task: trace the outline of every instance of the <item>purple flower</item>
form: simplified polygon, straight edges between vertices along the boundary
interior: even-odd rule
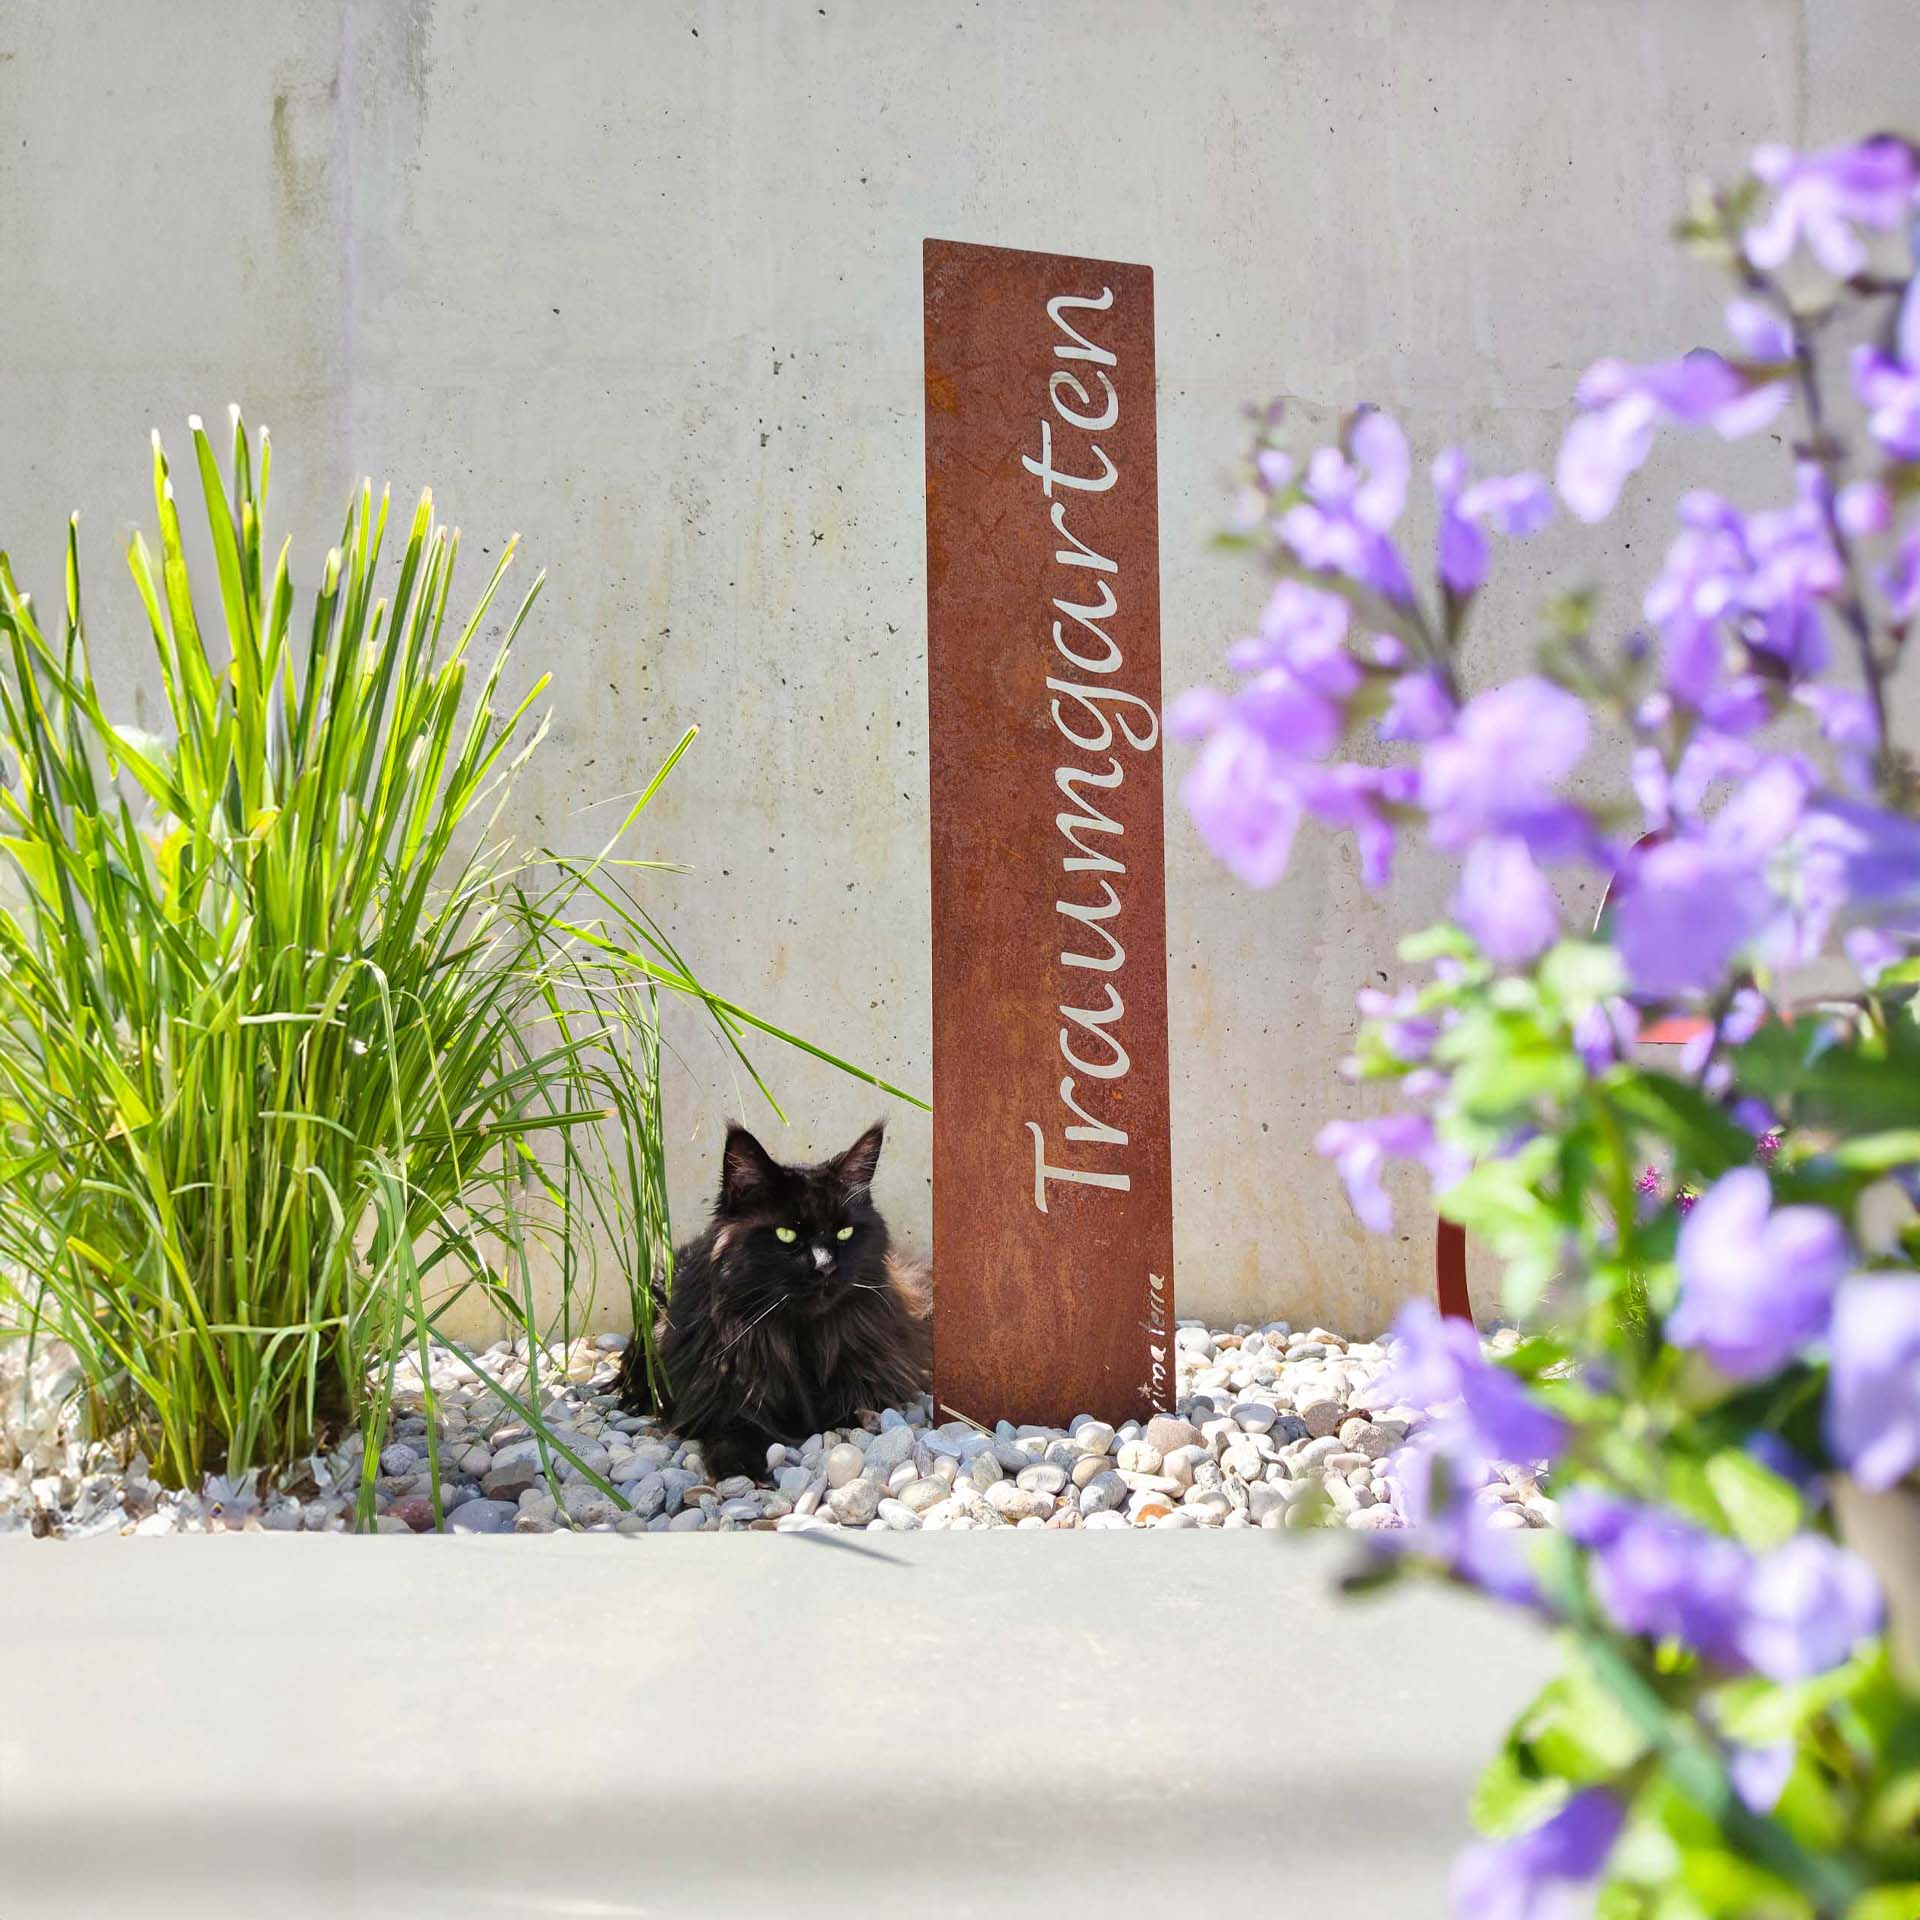
[[[1616,905],[1616,942],[1635,990],[1650,997],[1668,998],[1712,986],[1720,979],[1734,954],[1761,930],[1770,917],[1774,901],[1762,872],[1722,860],[1697,834],[1638,850],[1624,871],[1631,876]]]
[[[1574,517],[1588,524],[1599,523],[1613,510],[1625,481],[1649,457],[1660,418],[1660,408],[1647,396],[1635,395],[1579,414],[1565,432],[1556,462],[1556,487]]]
[[[1390,417],[1370,407],[1357,413],[1346,434],[1346,451],[1322,447],[1309,462],[1304,488],[1305,498],[1287,510],[1278,521],[1278,533],[1305,566],[1345,575],[1402,604],[1411,599],[1411,583],[1390,534],[1404,507],[1411,462],[1405,435]]]
[[[1453,913],[1491,960],[1500,965],[1525,965],[1552,946],[1560,932],[1558,905],[1550,882],[1535,862],[1524,838],[1502,835],[1481,839],[1470,848],[1452,904]]]
[[[1601,1788],[1576,1792],[1545,1822],[1511,1841],[1475,1843],[1457,1858],[1450,1881],[1450,1903],[1457,1920],[1552,1920],[1569,1912],[1572,1893],[1602,1873],[1624,1820],[1621,1803]]]
[[[1746,570],[1744,531],[1737,513],[1715,495],[1694,491],[1683,498],[1678,510],[1683,530],[1670,542],[1661,570],[1647,589],[1642,611],[1661,636],[1662,683],[1672,696],[1697,710],[1705,707],[1721,683],[1725,669],[1725,640],[1721,622],[1735,605]]]
[[[1742,1665],[1735,1643],[1735,1629],[1751,1559],[1735,1542],[1708,1533],[1660,1510],[1643,1508],[1587,1488],[1575,1488],[1562,1500],[1562,1521],[1571,1538],[1592,1549],[1591,1582],[1602,1607],[1620,1629],[1658,1641],[1676,1641],[1723,1665]]]
[[[1347,604],[1337,596],[1292,580],[1277,583],[1260,618],[1258,636],[1238,642],[1228,653],[1229,664],[1244,673],[1281,669],[1321,693],[1342,700],[1360,684],[1361,671],[1344,649],[1349,620]]]
[[[1356,1007],[1365,1019],[1375,1022],[1380,1042],[1391,1058],[1410,1065],[1427,1059],[1442,1028],[1437,1016],[1417,1011],[1418,991],[1409,986],[1393,996],[1373,988],[1362,988],[1356,995]]]
[[[1444,1187],[1464,1171],[1458,1154],[1437,1141],[1431,1122],[1421,1114],[1394,1113],[1367,1120],[1333,1122],[1323,1127],[1315,1141],[1315,1152],[1334,1161],[1355,1215],[1373,1232],[1384,1233],[1392,1227],[1392,1207],[1379,1179],[1389,1157],[1421,1160],[1437,1187]]]
[[[1738,302],[1728,309],[1728,324],[1738,343],[1769,348],[1757,365],[1736,365],[1709,349],[1697,349],[1675,361],[1636,366],[1613,358],[1598,361],[1583,375],[1575,394],[1579,412],[1563,439],[1555,472],[1559,494],[1578,519],[1594,524],[1611,513],[1625,480],[1645,462],[1660,424],[1709,425],[1725,438],[1739,438],[1765,427],[1787,402],[1788,390],[1779,367],[1781,335],[1766,333],[1750,303]]]
[[[1292,483],[1297,464],[1285,450],[1277,448],[1263,448],[1255,454],[1255,467],[1261,483],[1268,493],[1280,492]],[[1278,425],[1277,419],[1271,424]]]
[[[1558,1416],[1534,1403],[1519,1377],[1487,1360],[1471,1323],[1442,1317],[1431,1303],[1416,1300],[1403,1307],[1391,1331],[1395,1345],[1389,1369],[1371,1387],[1367,1398],[1376,1406],[1404,1403],[1443,1414],[1455,1451],[1516,1464],[1551,1460],[1566,1442],[1566,1425]]]
[[[1707,826],[1633,851],[1621,869],[1621,889],[1614,912],[1616,943],[1636,992],[1664,999],[1717,985],[1735,955],[1774,923],[1778,905],[1769,877],[1771,858],[1794,830],[1806,800],[1807,774],[1795,761],[1768,759]]]
[[[1572,852],[1590,838],[1590,827],[1582,811],[1559,797],[1557,789],[1583,756],[1589,740],[1589,720],[1582,700],[1543,678],[1528,676],[1478,695],[1461,712],[1451,732],[1426,744],[1420,767],[1419,802],[1429,812],[1432,838],[1441,847],[1458,852],[1486,833],[1507,833],[1522,838],[1536,855],[1551,858]]]
[[[1841,947],[1867,987],[1877,986],[1882,975],[1905,958],[1906,948],[1903,942],[1872,928],[1855,928],[1843,935]]]
[[[1384,885],[1388,877],[1395,842],[1389,808],[1404,809],[1412,804],[1417,780],[1414,768],[1402,766],[1374,767],[1356,763],[1336,763],[1307,769],[1301,776],[1301,795],[1308,810],[1325,825],[1352,830],[1359,850],[1363,883],[1374,889]]]
[[[1394,1453],[1394,1508],[1405,1525],[1371,1538],[1374,1550],[1395,1556],[1418,1555],[1437,1561],[1456,1579],[1509,1604],[1537,1610],[1541,1605],[1525,1531],[1494,1528],[1489,1509],[1466,1495],[1468,1487],[1485,1482],[1490,1463],[1460,1451],[1460,1429],[1447,1433],[1431,1426]]]
[[[1821,1535],[1804,1534],[1761,1556],[1658,1509],[1638,1507],[1609,1494],[1580,1486],[1562,1499],[1562,1522],[1569,1537],[1590,1550],[1590,1580],[1599,1603],[1621,1631],[1678,1643],[1731,1672],[1754,1671],[1784,1683],[1811,1677],[1841,1663],[1879,1627],[1881,1608],[1878,1590],[1866,1565]]]
[[[1310,685],[1283,669],[1277,668],[1254,675],[1242,687],[1233,704],[1237,718],[1284,756],[1312,760],[1326,753],[1340,739],[1341,710]]]
[[[1893,499],[1888,488],[1879,480],[1858,480],[1844,485],[1835,497],[1835,517],[1842,531],[1855,538],[1869,538],[1889,531],[1894,520]]]
[[[1801,902],[1812,917],[1826,924],[1871,923],[1879,932],[1920,930],[1920,822],[1871,804],[1828,795],[1809,808],[1793,842]]]
[[[1833,1313],[1826,1421],[1827,1444],[1861,1485],[1877,1492],[1893,1486],[1920,1464],[1920,1281],[1909,1275],[1866,1273],[1851,1278],[1840,1288]]]
[[[1642,611],[1662,636],[1663,683],[1672,695],[1725,729],[1736,713],[1742,730],[1765,716],[1745,685],[1724,686],[1729,642],[1738,642],[1776,675],[1799,681],[1824,670],[1829,652],[1819,604],[1845,585],[1845,570],[1831,541],[1825,504],[1825,480],[1810,466],[1799,475],[1799,497],[1789,509],[1744,515],[1713,493],[1691,492],[1679,504],[1682,526],[1645,598]],[[1736,708],[1728,710],[1726,694],[1734,695]]]
[[[1284,874],[1304,809],[1294,778],[1295,764],[1253,729],[1229,717],[1213,725],[1198,756],[1181,783],[1181,797],[1207,846],[1246,885],[1262,888],[1274,885]],[[1169,731],[1179,733],[1200,724],[1198,700],[1188,694],[1168,714]]]
[[[1819,1534],[1802,1534],[1753,1561],[1734,1635],[1738,1654],[1751,1669],[1785,1685],[1808,1679],[1842,1664],[1882,1623],[1882,1603],[1878,1584],[1866,1563]]]
[[[1378,724],[1377,733],[1382,740],[1407,740],[1423,742],[1439,737],[1453,727],[1458,712],[1439,677],[1429,670],[1417,669],[1402,674],[1393,682],[1388,708]]]
[[[1834,747],[1846,783],[1857,791],[1865,791],[1872,786],[1874,758],[1880,745],[1878,722],[1871,700],[1862,690],[1819,681],[1796,689],[1795,700],[1814,714],[1823,737]]]
[[[1867,428],[1874,439],[1891,454],[1904,461],[1920,460],[1920,279],[1910,283],[1899,310],[1892,355],[1865,345],[1856,349],[1852,366],[1856,393],[1868,413]]]
[[[1795,342],[1792,326],[1782,315],[1758,301],[1735,298],[1724,310],[1725,324],[1744,357],[1751,361],[1782,366],[1794,360]]]
[[[1484,579],[1488,562],[1487,526],[1510,536],[1525,536],[1545,525],[1553,513],[1552,497],[1543,480],[1535,474],[1523,472],[1469,484],[1467,459],[1458,449],[1449,448],[1437,456],[1430,471],[1438,502],[1437,565],[1440,578],[1453,593],[1463,597],[1477,591]]]
[[[1762,1747],[1734,1746],[1727,1753],[1728,1774],[1737,1794],[1750,1811],[1762,1815],[1770,1813],[1778,1803],[1792,1772],[1796,1750],[1791,1740]]]
[[[1845,1235],[1838,1217],[1818,1207],[1797,1206],[1774,1209],[1768,1176],[1756,1167],[1741,1167],[1724,1174],[1695,1206],[1680,1234],[1676,1256],[1680,1285],[1679,1301],[1666,1323],[1667,1338],[1676,1345],[1703,1350],[1722,1374],[1738,1382],[1773,1374],[1825,1331],[1836,1289],[1849,1264]]]
[[[1297,582],[1283,581],[1270,596],[1258,633],[1235,644],[1229,663],[1250,676],[1233,696],[1201,687],[1182,694],[1165,716],[1171,735],[1205,742],[1182,784],[1182,797],[1205,842],[1248,885],[1270,887],[1284,874],[1300,821],[1310,814],[1326,825],[1354,831],[1367,885],[1384,885],[1395,845],[1390,810],[1410,803],[1417,780],[1412,768],[1324,762],[1344,729],[1344,701],[1360,685],[1361,669],[1347,650],[1348,609],[1339,597]]]
[[[1824,670],[1829,652],[1818,604],[1839,592],[1846,584],[1846,570],[1832,542],[1830,488],[1825,476],[1811,463],[1803,463],[1796,474],[1796,501],[1789,507],[1747,515],[1744,527],[1750,571],[1742,584],[1740,637],[1756,652],[1770,657],[1791,680],[1805,679]]]
[[[1771,1012],[1766,998],[1751,986],[1737,989],[1716,1022],[1706,1024],[1681,1045],[1678,1062],[1680,1073],[1701,1083],[1715,1098],[1724,1095],[1732,1081],[1731,1063],[1714,1057],[1721,1049],[1742,1047],[1759,1029]]]
[[[1629,1001],[1619,998],[1591,1003],[1577,1015],[1572,1026],[1572,1041],[1589,1074],[1598,1077],[1614,1066],[1631,1058],[1640,1026],[1638,1014]]]
[[[1904,628],[1920,610],[1920,528],[1908,530],[1898,545],[1893,563],[1877,572],[1877,582],[1887,602],[1889,617],[1897,627]]]
[[[1894,136],[1880,135],[1856,145],[1803,155],[1778,145],[1762,146],[1752,156],[1752,172],[1775,192],[1767,217],[1749,228],[1744,237],[1745,255],[1756,266],[1769,271],[1781,267],[1802,242],[1823,268],[1840,279],[1850,279],[1867,265],[1867,253],[1854,229],[1859,225],[1887,232],[1900,226],[1908,216],[1920,177],[1912,147]]]
[[[1818,1474],[1808,1461],[1771,1430],[1759,1429],[1748,1435],[1743,1450],[1770,1471],[1796,1488],[1811,1502],[1817,1504],[1821,1497]]]

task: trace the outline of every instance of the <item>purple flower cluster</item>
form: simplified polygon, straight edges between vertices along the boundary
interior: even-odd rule
[[[1385,884],[1394,841],[1385,809],[1412,799],[1411,770],[1327,762],[1345,727],[1345,704],[1361,684],[1363,673],[1346,648],[1349,608],[1336,594],[1284,579],[1269,598],[1256,634],[1236,644],[1229,663],[1248,677],[1235,695],[1197,688],[1174,702],[1166,717],[1170,733],[1204,743],[1182,786],[1183,798],[1208,846],[1248,885],[1271,886],[1284,874],[1299,825],[1309,814],[1332,828],[1351,828],[1357,836],[1369,885]]]
[[[1403,764],[1385,767],[1333,757],[1364,701],[1384,710],[1377,726],[1382,740],[1433,744],[1450,737],[1459,719],[1444,677],[1430,660],[1414,658],[1399,633],[1365,630],[1382,624],[1420,627],[1411,575],[1395,538],[1411,476],[1411,453],[1399,424],[1377,410],[1363,409],[1349,424],[1342,447],[1319,448],[1300,475],[1283,455],[1262,455],[1256,515],[1291,567],[1310,571],[1322,584],[1287,576],[1274,588],[1256,632],[1230,649],[1229,664],[1244,677],[1235,693],[1198,688],[1176,699],[1166,716],[1169,732],[1202,744],[1182,787],[1182,796],[1205,842],[1247,885],[1270,886],[1284,874],[1299,825],[1307,818],[1354,833],[1369,886],[1386,883],[1399,819],[1430,803],[1421,797],[1422,770]],[[1545,523],[1552,498],[1536,475],[1516,474],[1472,482],[1460,453],[1448,451],[1435,461],[1432,475],[1439,515],[1435,568],[1455,598],[1470,596],[1486,573],[1489,532],[1523,536]]]
[[[1524,536],[1542,529],[1553,516],[1552,496],[1540,476],[1523,472],[1471,484],[1466,456],[1457,449],[1446,449],[1434,460],[1431,476],[1438,505],[1437,572],[1447,590],[1460,598],[1476,592],[1484,581],[1489,561],[1488,527],[1508,536]]]
[[[1883,1610],[1878,1586],[1864,1562],[1820,1535],[1804,1534],[1760,1555],[1674,1516],[1587,1488],[1576,1488],[1562,1500],[1562,1521],[1570,1537],[1589,1550],[1592,1588],[1605,1613],[1621,1631],[1682,1645],[1729,1672],[1755,1672],[1784,1684],[1806,1679],[1840,1664],[1879,1629]]]
[[[1488,1510],[1468,1496],[1497,1462],[1539,1466],[1557,1457],[1569,1438],[1565,1420],[1535,1401],[1517,1375],[1488,1361],[1471,1323],[1441,1317],[1426,1301],[1405,1306],[1392,1327],[1392,1363],[1368,1391],[1370,1406],[1414,1405],[1431,1415],[1417,1438],[1394,1454],[1397,1510],[1408,1525],[1404,1534],[1381,1536],[1382,1551],[1419,1553],[1445,1565],[1455,1577],[1516,1605],[1540,1604],[1522,1534],[1492,1527]]]
[[[1891,351],[1863,344],[1856,351],[1852,369],[1856,394],[1867,412],[1867,430],[1885,451],[1902,462],[1920,461],[1920,295],[1918,282],[1909,286],[1898,313]],[[1876,525],[1885,510],[1881,498],[1865,494],[1859,497],[1863,532],[1884,530]]]
[[[1741,438],[1768,426],[1787,402],[1793,336],[1786,324],[1752,302],[1738,301],[1727,309],[1728,328],[1746,358],[1732,361],[1704,348],[1673,361],[1638,366],[1610,358],[1591,365],[1576,389],[1577,416],[1563,440],[1556,471],[1556,486],[1569,509],[1580,520],[1594,524],[1611,514],[1626,479],[1646,461],[1661,425],[1710,426],[1726,438]]]
[[[1395,1510],[1405,1526],[1373,1536],[1374,1551],[1391,1558],[1417,1554],[1441,1565],[1457,1580],[1515,1606],[1537,1609],[1543,1604],[1531,1566],[1527,1531],[1495,1528],[1489,1509],[1470,1496],[1471,1486],[1484,1483],[1487,1463],[1453,1452],[1442,1437],[1427,1430],[1394,1453]]]
[[[1839,1289],[1833,1308],[1827,1411],[1827,1442],[1863,1487],[1877,1491],[1891,1487],[1920,1466],[1920,1275],[1870,1272],[1852,1278]]]
[[[1719,496],[1699,490],[1683,497],[1678,510],[1682,529],[1669,547],[1662,570],[1646,593],[1643,611],[1661,640],[1662,683],[1669,698],[1697,714],[1718,732],[1739,737],[1769,717],[1766,683],[1797,683],[1821,674],[1830,661],[1822,608],[1846,587],[1846,570],[1832,537],[1833,511],[1824,477],[1814,466],[1801,467],[1795,504],[1777,511],[1744,514]]]
[[[1455,915],[1495,962],[1522,965],[1547,949],[1561,931],[1558,904],[1539,861],[1566,858],[1590,849],[1597,839],[1585,811],[1562,797],[1561,788],[1587,749],[1590,727],[1585,706],[1576,696],[1542,678],[1526,677],[1490,690],[1468,703],[1449,730],[1427,741],[1422,754],[1417,795],[1436,847],[1466,852],[1466,859],[1453,903]]]
[[[1380,1181],[1389,1158],[1417,1159],[1427,1170],[1436,1190],[1442,1190],[1466,1171],[1464,1156],[1438,1140],[1432,1121],[1422,1113],[1398,1112],[1366,1120],[1331,1122],[1316,1136],[1315,1152],[1334,1161],[1356,1217],[1374,1233],[1388,1232],[1392,1224],[1392,1204]]]
[[[1440,1446],[1451,1453],[1515,1463],[1539,1463],[1554,1459],[1567,1440],[1566,1422],[1534,1401],[1517,1375],[1488,1361],[1472,1323],[1441,1316],[1430,1302],[1414,1301],[1402,1308],[1389,1337],[1395,1345],[1390,1366],[1373,1384],[1368,1397],[1375,1407],[1403,1402],[1434,1415]]]
[[[1318,1139],[1368,1228],[1390,1227],[1385,1164],[1411,1158],[1441,1187],[1466,1172],[1457,1140],[1488,1156],[1529,1150],[1565,1073],[1498,1075],[1496,1048],[1564,1019],[1585,1070],[1625,1086],[1646,1024],[1676,1003],[1713,1014],[1682,1051],[1675,1074],[1751,1137],[1755,1162],[1670,1196],[1679,1221],[1665,1342],[1699,1359],[1650,1374],[1661,1414],[1720,1390],[1720,1418],[1750,1426],[1751,1390],[1793,1368],[1774,1396],[1782,1407],[1826,1367],[1826,1454],[1869,1491],[1920,1478],[1920,1280],[1909,1270],[1863,1270],[1844,1208],[1776,1203],[1773,1171],[1791,1106],[1755,1064],[1777,1029],[1779,983],[1839,945],[1871,987],[1920,948],[1920,832],[1888,726],[1889,681],[1920,599],[1920,276],[1893,308],[1878,236],[1909,238],[1920,203],[1920,151],[1884,136],[1820,153],[1761,148],[1751,167],[1765,194],[1748,225],[1744,196],[1710,203],[1740,284],[1719,345],[1656,361],[1598,360],[1581,378],[1553,474],[1558,500],[1581,522],[1608,517],[1664,432],[1704,429],[1730,441],[1773,429],[1797,448],[1792,498],[1756,511],[1691,491],[1618,660],[1601,659],[1578,602],[1543,654],[1543,671],[1472,694],[1461,683],[1459,642],[1499,537],[1532,534],[1554,510],[1547,486],[1531,473],[1477,480],[1454,448],[1429,469],[1437,533],[1430,566],[1409,566],[1400,531],[1415,463],[1399,426],[1368,408],[1301,469],[1268,452],[1249,520],[1283,577],[1254,636],[1233,649],[1238,691],[1187,695],[1173,718],[1203,744],[1185,793],[1205,837],[1253,884],[1277,881],[1303,818],[1355,832],[1368,885],[1382,885],[1403,830],[1459,864],[1451,917],[1432,987],[1365,994],[1357,1073],[1395,1077],[1410,1110],[1326,1127]],[[1706,1671],[1794,1684],[1842,1665],[1882,1627],[1883,1598],[1867,1565],[1816,1531],[1759,1551],[1666,1510],[1577,1483],[1560,1504],[1597,1608],[1618,1632],[1693,1651]],[[1575,1482],[1594,1465],[1562,1414],[1640,1378],[1627,1342],[1584,1353],[1562,1400],[1489,1362],[1473,1329],[1419,1304],[1397,1321],[1392,1362],[1371,1400],[1420,1406],[1432,1417],[1394,1460],[1403,1531],[1381,1536],[1376,1552],[1421,1555],[1502,1599],[1549,1612],[1523,1532],[1490,1525],[1484,1482],[1500,1463],[1554,1462]],[[1621,1792],[1588,1790],[1525,1835],[1464,1854],[1453,1881],[1458,1913],[1547,1920],[1603,1870],[1625,1818]],[[1840,291],[1885,317],[1850,362],[1866,461],[1854,468],[1819,370],[1820,318]],[[1629,736],[1630,809],[1575,797],[1594,734],[1590,704]],[[1565,940],[1560,869],[1573,862],[1606,877],[1605,957]],[[1796,1759],[1790,1744],[1726,1752],[1736,1791],[1757,1812],[1776,1806]],[[1818,1510],[1824,1470],[1763,1431],[1749,1449]],[[1402,756],[1386,768],[1343,757],[1364,724]],[[1636,1186],[1644,1220],[1660,1206],[1662,1181],[1651,1166]],[[1489,1074],[1448,1078],[1484,1034]],[[1678,1130],[1620,1103],[1643,1137]],[[1791,1033],[1818,1050],[1826,1014]],[[1597,1230],[1610,1248],[1634,1231],[1623,1221]],[[1812,1178],[1798,1153],[1781,1189]],[[1805,416],[1789,434],[1781,418],[1797,395]]]
[[[1746,230],[1743,249],[1752,265],[1768,271],[1781,268],[1802,244],[1826,272],[1846,280],[1864,271],[1869,258],[1857,228],[1890,233],[1910,219],[1920,182],[1920,166],[1910,142],[1886,134],[1849,146],[1804,155],[1782,146],[1766,145],[1754,151],[1752,173],[1774,191],[1768,216]]]
[[[1774,1209],[1768,1175],[1758,1167],[1742,1167],[1725,1174],[1691,1209],[1677,1243],[1680,1297],[1665,1326],[1668,1339],[1677,1346],[1700,1349],[1731,1381],[1750,1381],[1773,1374],[1826,1331],[1837,1289],[1850,1264],[1846,1235],[1836,1214],[1806,1205]]]
[[[1569,1911],[1567,1898],[1602,1873],[1622,1826],[1625,1812],[1618,1799],[1601,1788],[1576,1792],[1547,1820],[1511,1841],[1476,1843],[1457,1858],[1450,1883],[1450,1904],[1459,1920],[1550,1920]]]
[[[1801,820],[1810,788],[1804,768],[1788,755],[1765,758],[1709,821],[1687,820],[1664,838],[1636,846],[1620,863],[1614,912],[1614,938],[1634,990],[1652,998],[1678,997],[1715,987],[1737,957],[1783,925],[1786,913],[1773,874]]]
[[[1920,1278],[1901,1272],[1850,1272],[1850,1251],[1839,1218],[1821,1207],[1774,1207],[1768,1175],[1757,1166],[1725,1174],[1689,1212],[1675,1255],[1681,1291],[1665,1330],[1673,1345],[1701,1350],[1728,1379],[1743,1383],[1765,1378],[1825,1342],[1829,1361],[1826,1409],[1827,1445],[1864,1487],[1884,1490],[1920,1466]]]

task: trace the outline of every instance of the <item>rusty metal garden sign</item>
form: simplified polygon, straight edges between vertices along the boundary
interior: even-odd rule
[[[1059,1424],[1080,1411],[1118,1422],[1171,1404],[1173,1315],[1152,274],[1146,267],[930,240],[924,258],[933,957],[935,1400],[967,1418]]]

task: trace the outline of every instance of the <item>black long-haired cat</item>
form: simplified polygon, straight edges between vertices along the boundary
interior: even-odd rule
[[[719,1201],[706,1231],[676,1253],[672,1296],[655,1327],[667,1388],[658,1409],[677,1433],[696,1442],[711,1478],[764,1473],[769,1442],[793,1443],[921,1392],[929,1373],[931,1293],[925,1273],[897,1255],[870,1192],[884,1137],[878,1123],[839,1156],[814,1166],[781,1166],[744,1127],[727,1129]],[[637,1339],[620,1376],[621,1402],[631,1410],[646,1410],[652,1401]]]

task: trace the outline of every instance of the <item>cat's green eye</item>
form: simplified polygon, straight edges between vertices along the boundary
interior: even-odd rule
[[[843,1242],[850,1240],[853,1236],[854,1230],[852,1226],[845,1226],[838,1230],[836,1236],[837,1240]]]
[[[777,1227],[775,1231],[777,1239],[784,1244],[791,1244],[797,1240],[797,1230],[789,1227]]]

